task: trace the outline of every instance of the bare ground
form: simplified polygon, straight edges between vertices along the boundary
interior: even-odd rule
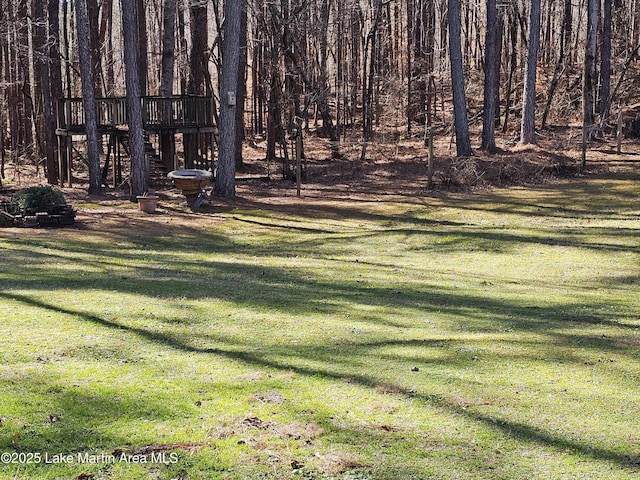
[[[76,228],[103,231],[135,226],[162,231],[177,225],[199,228],[221,218],[219,213],[237,208],[257,208],[305,212],[314,203],[328,204],[349,201],[375,201],[403,197],[439,196],[451,191],[462,192],[544,183],[555,179],[599,175],[630,175],[640,179],[640,140],[624,140],[621,153],[617,154],[615,142],[599,141],[590,145],[586,168],[581,169],[580,130],[575,128],[548,128],[536,147],[524,147],[507,138],[500,138],[498,151],[492,154],[477,151],[476,156],[466,159],[455,159],[453,139],[448,135],[436,139],[432,187],[428,189],[427,150],[422,139],[402,138],[397,131],[380,135],[368,145],[366,159],[360,160],[362,145],[360,141],[344,142],[341,146],[342,159],[331,159],[328,155],[328,140],[311,135],[306,140],[305,179],[301,186],[301,196],[297,198],[296,183],[283,178],[281,163],[267,165],[264,141],[252,141],[244,148],[245,168],[237,175],[237,196],[233,199],[212,199],[210,205],[196,216],[189,211],[180,192],[169,183],[154,190],[162,199],[157,214],[150,215],[140,212],[129,202],[127,189],[105,189],[105,194],[88,197],[86,176],[78,174],[73,187],[62,188],[68,200],[78,211]],[[7,165],[5,171],[7,179],[0,188],[0,200],[8,200],[15,191],[30,185],[45,183],[45,179],[29,165]],[[473,145],[481,143],[475,138]]]

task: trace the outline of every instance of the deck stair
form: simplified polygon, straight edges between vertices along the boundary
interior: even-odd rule
[[[215,108],[213,99],[209,97],[187,95],[167,97],[150,96],[142,97],[142,113],[145,136],[145,155],[150,186],[158,188],[169,184],[166,176],[174,161],[175,155],[176,135],[192,138],[204,133],[204,138],[215,135]],[[95,98],[99,135],[108,135],[112,140],[110,145],[113,158],[109,167],[106,160],[103,176],[107,175],[109,170],[113,169],[113,185],[121,185],[124,179],[122,170],[121,153],[129,157],[129,136],[126,97],[111,97],[109,98]],[[57,124],[56,135],[61,139],[66,138],[65,142],[60,141],[59,169],[65,172],[70,186],[73,177],[70,170],[72,164],[74,136],[86,136],[86,130],[82,98],[64,98],[57,101]],[[185,164],[195,163],[211,164],[213,160],[213,146],[206,150],[195,148],[185,152]],[[205,142],[207,146],[214,142]],[[161,156],[157,150],[163,151]]]

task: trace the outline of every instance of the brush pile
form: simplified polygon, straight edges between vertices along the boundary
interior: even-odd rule
[[[7,227],[52,227],[70,225],[75,222],[75,210],[67,202],[62,192],[50,186],[32,186],[19,191],[7,202],[0,202],[0,226]]]

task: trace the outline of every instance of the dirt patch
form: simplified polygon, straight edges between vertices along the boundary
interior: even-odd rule
[[[245,166],[237,175],[237,197],[233,199],[211,199],[211,203],[196,215],[190,211],[181,192],[165,181],[153,190],[160,198],[158,210],[153,214],[138,212],[136,204],[129,202],[129,192],[125,189],[106,188],[104,195],[87,196],[87,179],[79,174],[72,187],[62,188],[67,200],[77,211],[75,228],[101,231],[132,227],[157,230],[159,234],[179,226],[198,229],[224,218],[220,213],[238,208],[264,208],[308,211],[310,204],[316,202],[385,200],[394,197],[416,197],[440,194],[451,191],[468,191],[548,182],[554,179],[624,171],[637,177],[640,167],[640,141],[625,139],[621,154],[617,153],[616,145],[604,142],[592,144],[588,156],[587,169],[580,168],[580,128],[550,127],[540,135],[538,146],[522,148],[507,133],[498,139],[498,151],[491,154],[479,151],[472,158],[456,159],[453,139],[449,132],[439,132],[435,145],[432,186],[428,188],[428,151],[421,138],[403,138],[399,130],[381,133],[368,145],[366,158],[361,160],[362,142],[349,138],[341,144],[341,159],[330,159],[328,140],[311,134],[305,138],[305,179],[301,187],[301,198],[296,197],[296,183],[283,178],[281,161],[268,163],[264,160],[266,145],[264,141],[251,141],[244,148]],[[27,186],[46,183],[42,174],[23,162],[17,169],[8,164],[4,169],[7,178],[0,189],[0,201],[7,201],[16,191]],[[480,144],[475,137],[471,143]]]
[[[272,391],[270,392],[266,392],[254,395],[250,399],[252,402],[264,404],[264,403],[273,404],[279,405],[285,403],[286,399],[283,395],[278,392]]]
[[[356,141],[344,143],[341,147],[342,158],[330,159],[327,140],[312,135],[306,138],[305,150],[307,158],[304,162],[305,179],[302,185],[302,197],[308,200],[367,200],[388,198],[392,196],[419,197],[453,191],[473,191],[522,185],[535,185],[558,179],[626,170],[638,173],[640,162],[640,141],[625,140],[620,154],[616,152],[617,145],[601,141],[592,143],[588,152],[586,168],[582,168],[580,145],[581,133],[580,128],[550,127],[541,135],[537,146],[520,146],[508,133],[498,139],[498,151],[491,153],[476,151],[473,157],[462,159],[455,158],[455,143],[448,132],[441,132],[435,141],[432,186],[428,188],[428,150],[421,138],[404,138],[399,134],[381,134],[368,145],[365,160],[361,159],[362,143]],[[238,196],[276,205],[295,204],[296,186],[294,182],[284,179],[280,163],[266,165],[264,160],[265,146],[263,141],[245,149],[246,168],[238,174]],[[473,144],[480,144],[479,139],[474,139]]]
[[[320,460],[320,469],[324,474],[331,475],[340,475],[351,469],[361,468],[366,466],[366,464],[359,460],[357,456],[348,452],[338,451],[335,451],[324,454],[317,454],[317,456]]]

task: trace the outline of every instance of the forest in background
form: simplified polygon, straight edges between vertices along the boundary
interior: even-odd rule
[[[468,125],[482,123],[482,145],[472,145],[490,152],[496,148],[495,133],[507,133],[525,143],[536,143],[536,133],[552,125],[583,125],[585,140],[615,133],[619,111],[637,112],[640,99],[638,56],[640,48],[640,7],[637,0],[461,0],[247,0],[239,9],[228,9],[239,2],[214,0],[0,0],[0,146],[2,177],[7,163],[29,163],[43,168],[49,183],[59,183],[58,142],[55,131],[57,99],[88,96],[81,77],[91,72],[90,93],[96,97],[123,96],[128,93],[126,74],[132,67],[124,43],[128,34],[135,44],[138,96],[209,95],[219,110],[224,58],[238,57],[238,130],[243,137],[266,142],[266,161],[283,163],[284,175],[291,175],[296,166],[289,160],[292,144],[303,150],[303,137],[311,134],[327,139],[327,157],[340,158],[342,145],[355,140],[362,146],[360,160],[366,159],[368,142],[375,142],[377,133],[392,125],[405,135],[426,138],[429,130],[448,137],[455,130],[458,157],[472,154]],[[238,48],[225,53],[223,38],[230,11],[237,19]],[[75,152],[93,170],[97,169],[90,152]],[[217,142],[224,132],[218,132],[212,141]]]

